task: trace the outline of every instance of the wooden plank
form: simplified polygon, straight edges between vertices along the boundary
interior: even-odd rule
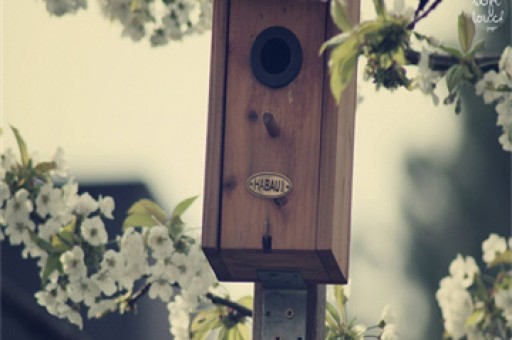
[[[327,5],[323,3],[302,3],[292,0],[238,0],[231,3],[230,21],[226,113],[225,149],[223,175],[222,216],[222,228],[221,243],[222,249],[261,249],[267,223],[272,237],[272,248],[278,250],[291,249],[300,250],[315,249],[315,238],[317,186],[319,150],[323,60],[318,57],[318,49],[324,38],[324,23]],[[293,82],[281,89],[271,89],[259,83],[252,74],[250,63],[250,52],[253,41],[262,30],[273,25],[285,26],[295,33],[301,42],[303,53],[303,63],[301,71]],[[245,188],[245,180],[256,172],[277,172],[285,175],[292,180],[295,189],[287,197],[287,204],[279,209],[272,201],[253,196]],[[281,133],[278,138],[270,138],[262,122],[262,116],[265,111],[272,111]]]
[[[330,280],[317,254],[314,250],[304,251],[297,250],[275,251],[269,253],[265,253],[259,250],[222,250],[222,259],[229,271],[229,275],[225,276],[219,276],[219,279],[229,281],[238,281],[251,282],[258,281],[257,269],[274,270],[288,270],[299,271],[304,280],[310,282],[319,282],[328,283]]]
[[[227,48],[228,20],[228,12],[229,0],[213,0],[213,20],[211,50],[210,85],[206,155],[205,186],[204,193],[203,216],[202,246],[209,258],[213,257],[219,246],[221,194],[220,189],[220,184],[222,169],[222,148],[224,127],[225,91],[225,83]]]
[[[337,106],[330,90],[328,73],[326,70],[324,84],[324,101],[320,165],[320,177],[318,207],[317,249],[327,272],[330,273],[332,281],[345,282],[348,278],[350,231],[353,155],[356,96],[356,85],[355,74],[350,84],[341,96],[340,105]],[[350,1],[348,9],[352,22],[358,22],[360,6],[359,0]],[[331,37],[339,32],[333,23],[329,19],[326,31],[327,37]],[[327,57],[324,64],[327,65]]]

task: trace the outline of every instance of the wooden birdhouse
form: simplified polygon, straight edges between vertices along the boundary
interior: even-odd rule
[[[261,271],[297,271],[307,283],[341,283],[347,281],[349,250],[355,101],[355,80],[343,94],[338,108],[330,92],[326,57],[319,57],[319,48],[324,41],[337,33],[331,21],[328,2],[320,1],[274,0],[214,0],[211,70],[202,246],[219,279],[227,281],[259,281]],[[358,0],[349,10],[354,19],[359,18]]]

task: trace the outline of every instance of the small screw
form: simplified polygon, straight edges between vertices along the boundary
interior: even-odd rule
[[[286,318],[291,319],[294,317],[294,313],[293,309],[289,308],[287,310],[286,308],[285,314]]]

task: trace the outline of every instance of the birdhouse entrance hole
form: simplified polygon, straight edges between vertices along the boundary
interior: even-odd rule
[[[263,84],[272,88],[279,88],[288,85],[297,75],[300,71],[302,64],[302,51],[300,43],[295,34],[287,28],[276,26],[263,30],[256,38],[253,44],[251,52],[251,64],[253,73],[257,80]]]

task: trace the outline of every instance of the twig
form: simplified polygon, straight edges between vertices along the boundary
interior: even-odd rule
[[[460,63],[460,60],[454,56],[438,54],[430,54],[430,65],[433,71],[446,71],[452,66],[456,64]],[[480,70],[486,72],[492,70],[498,71],[498,64],[500,59],[500,55],[494,54],[488,54],[475,57],[475,61]],[[414,65],[418,65],[420,60],[420,53],[409,48],[406,52],[406,58],[409,63]]]
[[[204,295],[213,303],[219,305],[225,306],[233,309],[237,311],[240,316],[247,317],[252,317],[252,310],[251,310],[244,306],[230,300],[213,294],[209,292]],[[148,293],[152,283],[146,283],[140,290],[135,293],[129,298],[128,303],[132,308],[138,300],[143,296]],[[172,286],[177,289],[181,289],[181,287],[176,283]]]
[[[252,310],[249,309],[237,303],[232,301],[215,295],[211,293],[207,293],[205,296],[215,304],[222,305],[233,309],[237,311],[240,316],[248,317],[252,317]]]
[[[418,22],[423,19],[431,13],[442,1],[443,0],[437,0],[431,4],[429,8],[420,15],[418,17],[418,13],[415,13],[415,17],[414,19],[408,26],[409,29],[413,29]]]

